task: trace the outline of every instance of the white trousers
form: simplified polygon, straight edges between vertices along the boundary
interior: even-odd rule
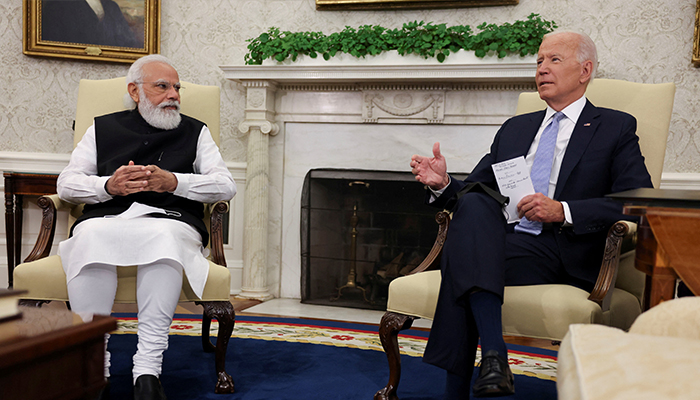
[[[137,350],[133,358],[133,382],[140,376],[146,374],[161,376],[163,353],[168,348],[168,334],[179,298],[182,286],[183,268],[178,262],[166,259],[138,266],[137,279],[138,323],[138,341]],[[86,320],[94,314],[107,316],[111,313],[117,289],[117,266],[94,263],[84,266],[76,277],[68,282],[68,293],[72,310]],[[107,350],[105,356],[105,376],[109,378],[110,354]],[[105,342],[110,338],[106,335]]]

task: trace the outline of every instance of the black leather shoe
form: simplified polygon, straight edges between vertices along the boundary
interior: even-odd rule
[[[160,382],[156,376],[152,375],[142,375],[137,378],[134,387],[134,400],[167,400]]]
[[[475,397],[492,397],[505,396],[514,394],[514,378],[506,360],[504,360],[495,350],[490,350],[481,358],[479,374],[472,389]]]

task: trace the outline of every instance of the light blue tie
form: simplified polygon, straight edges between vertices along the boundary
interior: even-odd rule
[[[531,178],[535,192],[542,193],[546,196],[548,192],[555,147],[559,129],[559,121],[565,117],[561,111],[554,114],[551,122],[544,130],[539,142],[536,152],[531,171]],[[539,235],[542,230],[542,222],[530,221],[523,217],[518,225],[514,226],[517,232],[528,233],[534,235]]]

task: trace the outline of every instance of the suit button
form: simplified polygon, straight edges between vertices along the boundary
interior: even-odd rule
[[[143,142],[144,145],[148,145],[149,144],[149,140],[148,142],[147,140]]]

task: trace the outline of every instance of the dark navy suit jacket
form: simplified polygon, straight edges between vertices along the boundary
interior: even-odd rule
[[[570,227],[563,227],[559,224],[554,224],[554,229],[558,232],[555,236],[565,268],[570,275],[592,283],[596,280],[603,253],[607,229],[620,219],[634,219],[622,214],[622,204],[603,197],[608,194],[643,187],[652,187],[651,179],[646,168],[638,143],[635,118],[628,114],[610,109],[594,107],[588,100],[574,129],[563,160],[554,196],[555,200],[568,202],[574,224]],[[489,153],[483,157],[465,181],[454,179],[433,205],[442,207],[465,185],[472,182],[480,182],[498,191],[491,164],[526,155],[543,121],[545,110],[513,117],[506,121],[497,132]]]

